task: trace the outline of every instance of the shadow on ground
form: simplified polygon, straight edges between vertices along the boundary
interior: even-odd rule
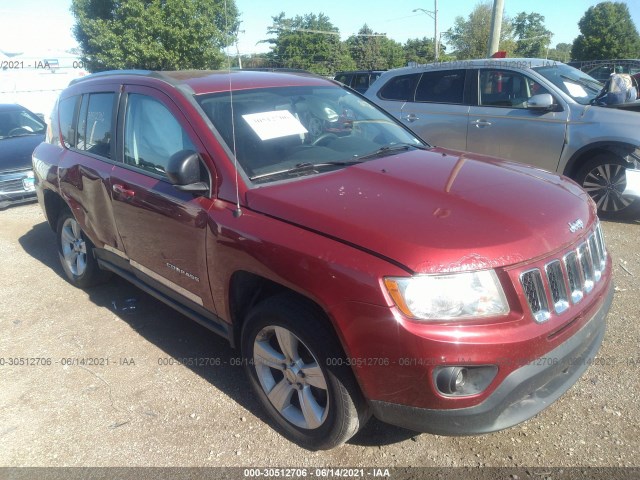
[[[114,276],[109,282],[87,290],[90,300],[98,306],[108,309],[147,340],[175,359],[200,359],[219,358],[223,365],[235,365],[227,368],[185,365],[273,428],[277,428],[266,415],[251,391],[249,383],[244,375],[238,375],[237,361],[240,357],[239,351],[230,347],[226,340],[179,313],[121,278]],[[47,223],[43,222],[35,226],[19,239],[19,243],[27,253],[65,280],[65,276],[58,257],[55,235]],[[403,441],[418,435],[414,432],[382,423],[373,417],[369,422],[349,443],[362,446],[374,446],[391,444]],[[69,284],[67,288],[75,288]]]

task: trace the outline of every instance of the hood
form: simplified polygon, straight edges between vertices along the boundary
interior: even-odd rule
[[[435,149],[430,151],[413,151],[374,160],[332,172],[253,189],[247,193],[247,203],[251,209],[318,232],[378,254],[403,265],[413,272],[428,273],[461,271],[506,266],[537,258],[575,242],[582,232],[570,233],[569,222],[581,220],[587,228],[596,219],[594,206],[585,192],[575,183],[560,176],[527,166],[444,149]]]
[[[0,139],[0,172],[20,170],[32,168],[32,154],[36,146],[40,144],[44,139],[44,134],[35,134],[15,137],[11,137]]]

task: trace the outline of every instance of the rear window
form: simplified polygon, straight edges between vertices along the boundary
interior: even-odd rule
[[[78,120],[78,137],[77,148],[99,156],[111,158],[112,118],[115,94],[113,93],[97,93],[84,96]]]
[[[415,101],[420,102],[431,102],[438,103],[459,104],[463,104],[463,98],[465,78],[465,70],[450,70],[448,71],[435,71],[423,73],[416,90]]]
[[[381,89],[378,94],[379,98],[385,100],[408,101],[413,101],[416,85],[420,76],[419,72],[414,74],[397,76],[389,80]]]

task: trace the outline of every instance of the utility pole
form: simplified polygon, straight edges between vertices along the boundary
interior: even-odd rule
[[[499,46],[501,33],[502,18],[504,6],[504,0],[494,0],[492,16],[490,36],[489,40],[487,57],[490,57],[499,50]]]
[[[413,9],[413,12],[417,12],[419,11],[429,16],[434,19],[434,48],[435,52],[434,53],[436,63],[439,58],[439,47],[438,24],[438,15],[437,0],[434,0],[434,10],[430,11],[420,8]]]

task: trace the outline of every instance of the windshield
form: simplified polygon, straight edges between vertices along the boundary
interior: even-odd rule
[[[37,117],[26,110],[17,108],[15,109],[0,111],[0,139],[29,135],[43,134],[45,130],[45,124]]]
[[[424,143],[367,101],[343,88],[331,85],[320,87],[283,87],[233,91],[233,124],[229,92],[196,96],[197,100],[232,152],[234,151],[233,133],[235,133],[235,149],[237,160],[250,179],[257,183],[280,180],[284,177],[307,175],[344,167],[382,155],[389,155],[402,150],[398,147],[411,148],[425,148]]]
[[[604,86],[599,82],[585,73],[579,70],[564,64],[555,64],[546,66],[532,68],[537,72],[562,90],[577,102],[584,105],[588,105],[596,97]]]

